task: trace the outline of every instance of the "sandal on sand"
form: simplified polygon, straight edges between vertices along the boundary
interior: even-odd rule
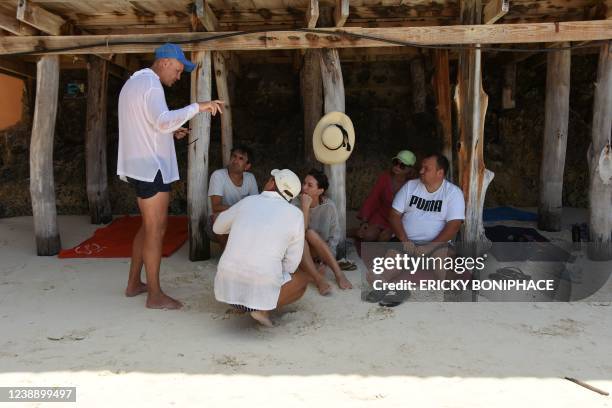
[[[357,265],[353,262],[349,260],[345,259],[340,259],[342,260],[338,261],[338,265],[340,266],[341,270],[352,271],[350,270],[355,270],[357,269]]]
[[[385,295],[386,295],[388,291],[386,290],[370,290],[372,291],[368,292],[365,298],[365,301],[371,303],[377,303],[382,300]]]
[[[411,292],[407,291],[397,291],[391,290],[383,297],[379,303],[380,306],[389,307],[394,307],[399,305],[409,298]]]

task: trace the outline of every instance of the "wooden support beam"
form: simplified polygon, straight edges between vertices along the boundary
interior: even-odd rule
[[[88,55],[73,56],[61,55],[60,58],[60,70],[88,70],[89,66],[90,56]],[[127,80],[129,77],[129,72],[123,68],[113,63],[109,62],[108,69],[108,74],[113,76],[123,81]],[[103,61],[107,60],[101,59]]]
[[[304,162],[310,167],[318,167],[319,165],[314,155],[312,142],[312,138],[316,125],[322,116],[323,108],[323,87],[321,73],[321,50],[307,50],[304,56],[304,61],[300,73],[300,88],[303,107],[304,127]]]
[[[509,12],[509,0],[489,0],[484,7],[483,14],[483,24],[493,24]]]
[[[61,248],[61,242],[57,222],[56,203],[53,170],[53,142],[58,101],[59,67],[59,56],[44,56],[37,62],[37,87],[30,147],[30,190],[37,250],[39,256],[57,255]]]
[[[319,4],[318,0],[309,0],[308,8],[306,10],[305,19],[307,28],[315,28],[317,24],[317,21],[319,17]]]
[[[325,49],[320,51],[320,65],[323,88],[324,102],[324,112],[327,113],[335,111],[345,112],[345,95],[342,72],[338,52],[336,49]],[[341,238],[337,247],[337,253],[338,257],[344,257],[346,253],[346,163],[325,165],[325,172],[329,179],[329,196],[337,207],[339,227],[341,232]]]
[[[189,137],[188,167],[187,193],[189,225],[189,260],[197,261],[210,259],[210,241],[205,231],[206,224],[208,220],[208,180],[211,113],[201,113],[192,118],[190,124],[191,131]],[[211,67],[212,61],[211,52],[196,52],[192,54],[192,61],[198,65],[191,75],[191,103],[211,100],[212,88]]]
[[[18,0],[17,19],[48,34],[58,36],[62,34],[62,27],[67,23],[63,18],[52,13],[37,5],[33,4],[31,0]]]
[[[10,16],[0,12],[0,28],[18,36],[34,36],[40,33],[36,29],[27,24],[25,24],[15,18],[15,16]]]
[[[514,109],[516,106],[515,98],[516,90],[516,77],[517,63],[512,63],[504,66],[503,88],[502,91],[502,109],[506,110],[509,109]]]
[[[483,153],[484,137],[484,121],[489,98],[482,88],[481,50],[468,50],[460,53],[458,68],[458,82],[455,96],[459,133],[458,166],[460,185],[463,191],[466,202],[466,215],[462,230],[462,243],[467,251],[472,254],[481,254],[490,247],[490,241],[485,237],[482,216],[485,196],[488,187],[494,176],[493,172],[485,168]],[[464,0],[462,4],[461,23],[478,24],[481,20],[481,7],[480,0]]]
[[[210,7],[208,0],[195,0],[196,10],[196,14],[199,20],[207,31],[211,32],[218,31],[219,23],[217,18],[214,13]]]
[[[85,141],[86,149],[86,165],[87,193],[91,224],[106,224],[113,220],[108,190],[107,167],[107,97],[109,62],[91,55],[88,67],[87,108]]]
[[[347,20],[349,15],[349,0],[336,0],[336,4],[334,10],[334,22],[336,27],[343,27]]]
[[[20,60],[12,58],[0,58],[0,72],[10,75],[14,76],[32,78],[36,77],[36,68],[35,64]]]
[[[219,52],[213,52],[214,67],[216,80],[217,92],[219,99],[224,101],[224,108],[223,113],[220,118],[221,120],[221,134],[222,156],[222,161],[224,167],[229,165],[230,155],[233,145],[233,132],[232,123],[231,100],[228,84],[228,71],[223,53]]]
[[[434,86],[433,86],[436,99],[437,130],[443,142],[443,148],[442,152],[449,161],[449,172],[448,179],[454,181],[453,153],[452,130],[452,122],[450,86],[449,57],[449,50],[434,50],[433,54],[435,71],[433,78]]]
[[[410,70],[412,91],[413,113],[422,113],[426,111],[426,95],[427,93],[425,79],[425,72],[422,58],[416,58],[410,61]]]
[[[87,193],[91,224],[102,224],[112,221],[112,215],[108,190],[108,186],[106,162],[106,120],[107,98],[107,83],[109,68],[108,60],[112,59],[112,55],[107,54],[103,55],[92,56],[88,65],[88,85],[86,131],[86,165]],[[64,19],[34,4],[29,0],[18,0],[17,19],[51,35],[60,36],[66,24]]]
[[[547,57],[547,70],[544,137],[542,158],[540,170],[540,184],[538,218],[538,228],[547,231],[560,231],[562,227],[562,200],[563,178],[566,152],[569,115],[570,76],[571,51],[567,50],[548,52]]]
[[[202,40],[225,33],[206,33],[202,32],[155,34],[94,36],[89,35],[73,36],[0,37],[0,55],[27,52],[31,53],[44,52],[60,54],[123,53],[150,53],[163,42],[180,42],[184,51],[227,50],[259,50],[325,48],[389,47],[398,45],[368,39],[351,38],[338,34],[319,34],[291,31],[246,34],[239,37],[223,38],[203,42],[183,43],[187,41]],[[420,44],[482,44],[533,43],[567,41],[608,40],[612,29],[612,20],[598,20],[595,21],[492,25],[470,25],[380,28],[354,28],[346,27],[337,32],[361,34]],[[53,51],[68,46],[82,46],[87,48],[66,51]],[[145,44],[119,44],[119,42],[133,42],[135,38]],[[322,28],[314,30],[334,30]]]
[[[221,153],[223,166],[227,166],[229,163],[231,151],[233,144],[232,111],[231,113],[231,96],[228,84],[229,71],[227,62],[231,57],[229,52],[215,51],[212,53],[218,98],[224,101],[224,112],[221,116]],[[219,24],[217,19],[209,5],[207,0],[196,0],[196,13],[198,18],[206,30],[210,32],[218,30]]]
[[[595,86],[592,131],[592,141],[588,151],[589,175],[589,203],[590,243],[587,250],[589,258],[593,260],[612,260],[612,143],[611,139],[612,123],[612,41],[608,41],[601,49]]]

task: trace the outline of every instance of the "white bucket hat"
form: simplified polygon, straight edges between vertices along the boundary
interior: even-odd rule
[[[355,139],[355,134],[353,125],[349,117],[345,114],[341,112],[330,112],[321,118],[316,127],[313,133],[313,149],[317,160],[325,164],[336,164],[345,162],[349,157],[354,149]]]
[[[277,188],[280,193],[287,201],[291,201],[291,200],[299,195],[301,191],[301,182],[299,178],[295,173],[288,169],[275,169],[271,171],[271,174],[274,178]]]

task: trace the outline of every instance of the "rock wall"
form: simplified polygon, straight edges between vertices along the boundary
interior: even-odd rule
[[[357,209],[380,173],[390,166],[390,160],[399,149],[411,149],[419,156],[428,151],[441,149],[441,141],[436,133],[435,106],[430,83],[432,68],[425,62],[425,79],[427,86],[426,113],[412,113],[410,64],[405,61],[390,62],[354,62],[342,64],[346,98],[346,111],[355,124],[357,143],[347,166],[347,203],[349,208]],[[496,175],[487,195],[486,205],[535,206],[538,199],[539,169],[543,135],[546,67],[536,55],[518,66],[516,109],[501,111],[501,71],[493,64],[484,63],[484,87],[490,98],[485,131],[485,163]],[[255,152],[253,171],[260,185],[273,168],[289,167],[301,174],[314,165],[302,160],[304,136],[298,72],[290,65],[252,64],[241,66],[241,73],[233,86],[234,144],[248,144]],[[86,83],[86,71],[62,71],[60,86],[60,100],[54,144],[54,169],[58,214],[87,214],[84,153],[86,99],[84,95],[67,95],[68,83]],[[597,60],[596,56],[581,56],[572,58],[571,108],[564,188],[564,205],[582,207],[587,205],[587,165],[585,159],[590,137],[593,90]],[[29,142],[32,111],[26,102],[23,122],[0,132],[0,218],[31,214],[29,191]],[[108,168],[111,203],[114,214],[137,213],[135,197],[130,186],[115,178],[118,134],[117,123],[117,101],[122,82],[111,76],[109,81],[108,116]],[[185,75],[173,88],[166,90],[168,106],[177,108],[189,103],[189,76]],[[221,166],[219,119],[213,119],[210,152],[210,172]],[[171,213],[186,213],[186,184],[181,181],[173,184]],[[187,141],[175,141],[182,180],[187,177]]]

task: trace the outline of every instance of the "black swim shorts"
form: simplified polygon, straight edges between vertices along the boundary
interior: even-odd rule
[[[159,169],[153,182],[142,181],[127,177],[128,182],[133,186],[136,192],[137,197],[142,199],[146,199],[150,198],[154,196],[159,192],[171,192],[171,183],[165,184],[163,181],[162,175]]]

